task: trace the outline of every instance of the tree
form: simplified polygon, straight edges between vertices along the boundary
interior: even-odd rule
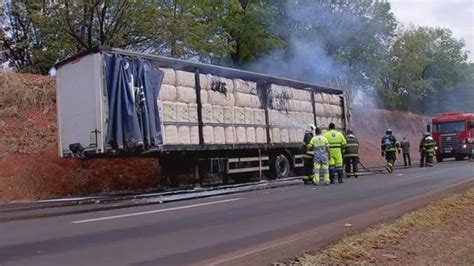
[[[382,78],[380,91],[389,108],[394,108],[418,112],[424,111],[431,113],[435,110],[440,110],[442,106],[446,105],[448,99],[445,97],[455,89],[455,85],[459,82],[466,70],[466,66],[467,54],[463,51],[464,45],[463,41],[458,40],[452,37],[452,32],[446,29],[438,28],[419,27],[410,29],[402,32],[395,40],[391,49],[391,58],[388,64],[388,71]]]
[[[288,44],[283,51],[276,52],[256,64],[253,69],[279,75],[289,76],[293,78],[308,80],[326,85],[333,84],[354,90],[372,88],[374,87],[388,55],[387,48],[396,26],[396,21],[390,10],[390,6],[386,1],[364,0],[358,1],[340,0],[336,1],[314,0],[287,0],[283,8],[286,19],[281,21],[274,31],[279,32]]]
[[[232,64],[237,67],[242,67],[265,55],[273,49],[285,47],[285,43],[283,39],[272,31],[276,23],[280,22],[278,12],[284,2],[283,1],[255,0],[231,0],[226,7],[227,11],[224,21],[224,30],[228,38],[228,42],[231,47],[229,55]]]

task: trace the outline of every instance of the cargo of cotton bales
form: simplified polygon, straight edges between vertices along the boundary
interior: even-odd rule
[[[332,121],[340,131],[346,128],[345,105],[342,91],[299,81],[205,64],[201,64],[157,56],[138,54],[118,49],[93,50],[61,62],[57,66],[58,87],[59,155],[65,157],[78,153],[86,155],[117,154],[140,154],[182,151],[254,149],[270,149],[274,147],[300,147],[305,132],[312,123],[325,130]]]

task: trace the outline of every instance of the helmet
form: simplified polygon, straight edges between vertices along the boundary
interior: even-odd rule
[[[386,130],[386,134],[388,135],[392,134],[392,130],[390,128]]]
[[[309,129],[312,131],[314,131],[316,128],[317,127],[313,124],[309,124]]]
[[[425,137],[427,137],[431,135],[429,132],[426,132],[422,135]]]

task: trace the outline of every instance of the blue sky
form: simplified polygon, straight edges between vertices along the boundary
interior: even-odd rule
[[[474,0],[392,0],[388,0],[391,4],[393,12],[399,21],[408,26],[410,24],[425,26],[440,27],[449,28],[453,33],[454,37],[460,39],[464,39],[466,45],[466,49],[470,52],[469,57],[470,61],[474,63]]]

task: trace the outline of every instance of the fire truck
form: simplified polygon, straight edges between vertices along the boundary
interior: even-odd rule
[[[454,158],[457,160],[462,160],[467,157],[471,158],[474,151],[474,113],[444,113],[436,115],[432,120],[433,133],[433,137],[437,144],[436,147],[436,158],[438,162],[442,162],[444,158]]]

